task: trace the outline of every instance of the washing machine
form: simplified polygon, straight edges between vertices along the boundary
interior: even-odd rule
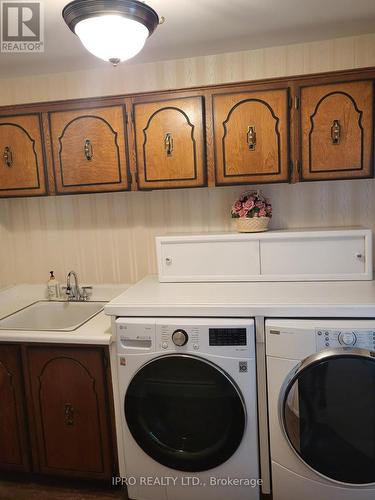
[[[254,321],[250,319],[148,318],[117,318],[116,323],[119,391],[122,408],[122,429],[124,449],[124,470],[119,471],[125,479],[130,499],[142,500],[258,500],[259,494],[258,441]]]
[[[273,500],[373,500],[375,496],[375,320],[275,320],[266,320],[266,343],[271,462],[272,469]]]

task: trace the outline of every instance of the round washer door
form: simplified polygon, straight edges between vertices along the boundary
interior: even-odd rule
[[[285,385],[280,398],[280,415],[286,436],[296,453],[310,468],[329,479],[348,484],[367,485],[375,482],[375,353],[360,349],[338,349],[329,351],[324,351],[310,357],[300,364]]]
[[[234,454],[242,439],[246,423],[246,410],[238,388],[229,376],[217,366],[196,356],[184,355],[165,355],[151,361],[142,367],[134,376],[126,393],[124,407],[126,420],[131,433],[140,447],[157,462],[173,469],[192,472],[208,470],[221,464]]]

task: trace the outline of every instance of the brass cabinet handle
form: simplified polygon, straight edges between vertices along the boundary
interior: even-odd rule
[[[6,146],[4,149],[3,158],[4,162],[7,167],[12,167],[13,163],[13,156],[10,147]]]
[[[341,136],[341,126],[339,120],[333,120],[333,123],[331,129],[331,134],[332,144],[335,145],[336,145],[340,144]]]
[[[255,126],[248,126],[247,135],[247,141],[248,147],[250,151],[254,151],[256,147],[256,135]]]
[[[74,425],[74,408],[72,404],[68,403],[66,403],[64,407],[64,417],[65,425],[70,426]]]
[[[171,156],[173,152],[174,144],[173,137],[171,133],[167,133],[165,136],[164,143],[165,149],[167,156]]]
[[[85,139],[84,152],[85,156],[88,161],[91,161],[93,158],[93,148],[90,140],[88,138],[86,141]]]

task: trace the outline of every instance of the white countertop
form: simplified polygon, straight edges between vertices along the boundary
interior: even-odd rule
[[[159,283],[157,276],[148,276],[105,305],[105,314],[116,316],[147,316],[164,317],[173,316],[178,317],[191,316],[214,317],[253,317],[257,316],[276,317],[360,317],[375,318],[375,281],[306,282],[264,282],[226,283]]]
[[[74,331],[29,331],[7,330],[0,330],[0,341],[19,342],[35,342],[58,343],[108,345],[112,342],[111,321],[103,312],[101,312]],[[45,300],[46,285],[16,285],[0,290],[0,319],[19,310],[38,300]],[[90,300],[107,302],[118,295],[131,285],[93,285],[93,293]]]

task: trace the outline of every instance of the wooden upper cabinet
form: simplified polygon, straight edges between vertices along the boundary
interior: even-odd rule
[[[217,185],[276,182],[287,181],[288,177],[289,124],[288,89],[257,91],[213,95],[214,138],[216,179]]]
[[[46,194],[46,182],[44,166],[44,158],[42,142],[42,137],[41,118],[40,114],[24,114],[26,115],[0,116],[0,196],[29,196]]]
[[[157,189],[187,187],[197,187],[205,185],[206,180],[205,167],[205,148],[203,114],[203,97],[198,96],[151,102],[135,102],[133,110],[136,146],[136,164],[139,189]]]
[[[124,107],[119,105],[105,107],[49,112],[49,119],[55,180],[57,193],[95,192],[124,190],[129,189],[127,162]]]
[[[105,373],[102,349],[88,346],[72,348],[35,346],[28,349],[29,374],[31,387],[33,412],[35,417],[37,442],[38,446],[40,472],[48,474],[97,479],[109,479],[113,472],[113,460],[111,450],[110,419],[106,391]]]
[[[24,403],[23,381],[21,363],[21,354],[18,346],[3,344],[0,347],[0,399],[1,403],[0,420],[0,469],[4,470],[25,471],[29,471],[29,460],[27,450],[28,445],[25,416]]]
[[[373,170],[373,159],[372,155],[373,141],[373,81],[355,81],[353,82],[301,87],[301,144],[302,168],[301,172],[302,180],[321,180],[369,177]]]

